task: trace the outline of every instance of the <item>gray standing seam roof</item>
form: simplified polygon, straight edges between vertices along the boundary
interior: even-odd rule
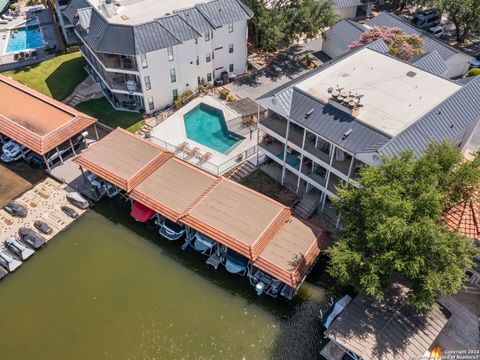
[[[325,33],[325,37],[326,41],[334,42],[337,46],[345,51],[349,50],[349,45],[358,39],[364,32],[367,29],[361,25],[349,20],[341,20],[331,28]]]
[[[290,114],[290,118],[323,137],[333,142],[348,151],[354,153],[375,151],[388,141],[390,137],[371,128],[356,119],[356,118],[332,105],[313,98],[298,89],[294,87],[292,97]],[[314,110],[312,114],[306,118],[306,113],[312,109]],[[345,132],[351,130],[350,134],[345,137]]]
[[[367,48],[374,50],[380,53],[389,53],[390,50],[389,49],[385,42],[381,39],[378,39],[373,42],[367,45]]]
[[[448,72],[449,68],[448,67],[437,51],[433,51],[422,56],[414,60],[412,64],[420,68],[433,74],[438,75],[444,76]]]
[[[387,12],[381,12],[380,14],[367,21],[364,25],[372,27],[378,27],[401,28],[406,33],[411,35],[415,34],[424,40],[424,52],[429,53],[435,51],[445,60],[447,60],[453,56],[462,52],[442,42],[425,32],[416,28],[412,25],[403,21],[397,16]]]
[[[133,25],[111,23],[85,0],[73,0],[62,12],[73,25],[77,23],[76,15],[78,9],[89,7],[93,8],[90,24],[88,31],[76,26],[77,31],[82,39],[95,51],[127,55],[137,55],[179,44],[185,41],[201,37],[203,33],[227,24],[249,19],[253,16],[253,12],[239,0],[214,0],[202,4],[198,4],[191,8],[177,11],[172,15],[166,16],[143,24]]]
[[[334,9],[348,8],[351,7],[364,5],[368,4],[368,2],[364,2],[361,0],[335,0],[333,6]]]
[[[469,136],[464,132],[480,121],[480,102],[478,101],[480,94],[480,77],[469,82],[448,98],[416,122],[395,137],[387,144],[380,149],[379,153],[388,156],[394,156],[406,150],[413,150],[418,157],[427,147],[430,142],[435,141],[440,142],[447,139],[462,141],[465,136]]]

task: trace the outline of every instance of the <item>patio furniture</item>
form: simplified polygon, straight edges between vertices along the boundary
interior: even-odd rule
[[[202,162],[206,162],[212,158],[213,154],[211,152],[207,152],[201,156],[201,160]]]
[[[188,153],[190,150],[189,144],[186,142],[184,142],[179,145],[178,146],[177,148],[179,151],[186,152]]]
[[[196,147],[194,147],[194,148],[190,150],[189,155],[192,157],[197,157],[197,154],[201,153],[200,152],[200,148]]]

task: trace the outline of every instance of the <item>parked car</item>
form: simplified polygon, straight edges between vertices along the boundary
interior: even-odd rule
[[[6,212],[13,216],[24,218],[28,215],[28,210],[22,205],[13,200],[7,203],[3,208]]]
[[[36,220],[34,223],[34,227],[44,234],[48,235],[52,234],[53,230],[48,224],[40,220]]]
[[[70,207],[66,206],[62,206],[61,209],[67,216],[74,219],[78,217],[79,215],[75,210]]]
[[[73,192],[66,195],[66,199],[73,205],[81,209],[87,209],[90,205],[90,203],[77,192]]]
[[[480,54],[477,54],[475,58],[470,61],[470,67],[473,68],[480,68]]]
[[[440,38],[444,38],[447,34],[444,27],[442,25],[438,25],[429,29],[429,32],[435,37]]]
[[[36,250],[45,245],[46,243],[46,239],[31,229],[23,227],[19,229],[18,233],[22,241],[24,242],[31,247]]]
[[[441,22],[441,12],[437,9],[430,9],[428,10],[427,10],[415,13],[415,14],[412,20],[412,24],[421,29],[424,29],[436,26],[440,24]]]

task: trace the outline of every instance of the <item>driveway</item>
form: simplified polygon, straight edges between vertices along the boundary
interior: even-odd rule
[[[297,59],[301,54],[308,53],[313,53],[322,62],[327,60],[320,55],[322,39],[315,39],[303,45],[293,46],[284,51],[280,52],[266,67],[251,76],[243,77],[234,82],[226,86],[234,94],[243,98],[248,97],[254,100],[269,91],[299,76],[310,69]]]

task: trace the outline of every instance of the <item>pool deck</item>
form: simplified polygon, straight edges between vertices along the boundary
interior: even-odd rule
[[[247,150],[257,145],[257,130],[253,131],[250,139],[250,128],[242,125],[242,120],[240,115],[231,109],[223,102],[211,96],[208,95],[194,99],[157,126],[152,129],[152,141],[170,150],[174,151],[176,156],[190,162],[194,165],[211,172],[215,173],[214,168],[221,168],[221,165],[236,158],[242,154]],[[184,115],[201,103],[209,105],[218,109],[222,110],[229,130],[245,138],[227,154],[224,154],[192,140],[187,137],[184,122]],[[172,148],[178,146],[184,142],[188,143],[190,148],[199,148],[201,154],[209,152],[213,155],[207,163],[203,163],[194,158],[189,158],[188,154],[177,152]]]
[[[47,178],[15,199],[19,203],[25,206],[28,210],[28,214],[26,218],[13,217],[4,210],[0,209],[0,248],[3,248],[5,239],[9,236],[13,236],[18,239],[18,232],[19,228],[24,227],[33,228],[34,221],[41,220],[47,223],[54,230],[51,235],[40,234],[48,241],[70,226],[78,218],[87,211],[71,206],[66,199],[66,195],[75,190],[67,185],[58,182],[51,178]],[[61,206],[68,205],[74,209],[80,215],[76,219],[72,219],[62,212]]]

